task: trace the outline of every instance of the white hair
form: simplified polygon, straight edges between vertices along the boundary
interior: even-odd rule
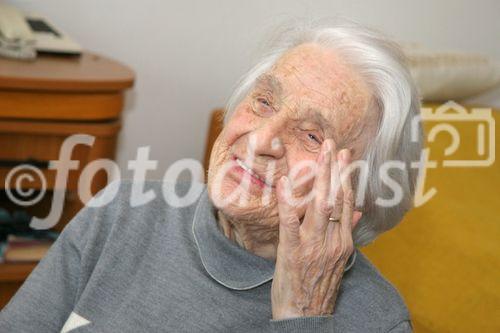
[[[377,135],[365,149],[363,158],[368,164],[368,173],[365,193],[362,206],[357,208],[363,211],[363,216],[353,232],[354,243],[358,246],[363,246],[374,240],[379,234],[392,228],[398,224],[404,215],[412,206],[416,180],[418,171],[411,168],[411,161],[419,161],[422,138],[420,122],[417,127],[417,141],[411,141],[412,120],[420,114],[420,102],[417,90],[407,68],[405,59],[398,45],[379,32],[365,27],[351,21],[337,21],[308,23],[301,22],[284,25],[270,42],[268,51],[256,65],[242,77],[228,101],[224,120],[228,119],[237,106],[253,87],[258,77],[269,71],[279,58],[290,49],[305,43],[315,43],[333,50],[355,69],[367,83],[373,94],[373,102],[370,106],[369,112],[378,112],[380,116]],[[401,186],[403,197],[399,204],[387,208],[375,204],[377,197],[390,198],[392,192],[379,178],[381,165],[387,161],[399,161],[405,164],[405,170],[389,171],[389,176]]]

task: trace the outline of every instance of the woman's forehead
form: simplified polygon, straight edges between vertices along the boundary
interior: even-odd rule
[[[322,88],[327,90],[342,89],[347,83],[351,83],[360,79],[356,72],[333,50],[316,44],[309,43],[300,45],[287,51],[276,63],[272,68],[271,72],[282,81],[299,81],[306,88],[313,88],[317,89]]]
[[[326,120],[335,121],[338,116],[348,111],[352,116],[363,112],[371,96],[367,85],[359,75],[332,50],[315,44],[303,44],[292,49],[281,57],[269,72],[263,74],[257,80],[256,87],[271,92],[275,99],[286,102],[292,116],[300,118],[313,116],[322,117]]]

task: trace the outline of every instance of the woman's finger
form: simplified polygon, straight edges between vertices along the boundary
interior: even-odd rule
[[[342,214],[343,204],[343,192],[340,179],[340,170],[339,159],[335,154],[335,157],[332,157],[332,178],[330,195],[329,195],[333,203],[332,202],[333,209],[331,214],[331,218],[338,219],[339,221],[335,222],[329,222],[327,229],[327,236],[328,242],[332,244],[333,246],[339,242],[339,237],[340,221]]]
[[[323,142],[318,160],[318,167],[312,190],[314,194],[314,198],[309,206],[302,224],[302,227],[305,232],[319,232],[323,235],[328,225],[328,219],[332,210],[332,203],[329,199],[331,179],[331,160],[333,145],[333,140],[328,139]]]
[[[353,230],[356,226],[360,220],[362,216],[362,212],[354,210],[353,215],[352,224],[351,229]]]
[[[296,214],[292,203],[293,197],[291,184],[287,176],[284,176],[278,181],[277,188],[278,209],[279,215],[279,244],[294,244],[299,240],[300,221]]]
[[[339,153],[340,161],[340,173],[341,183],[343,195],[343,202],[341,222],[341,227],[342,233],[344,237],[352,237],[352,225],[354,205],[354,196],[352,188],[350,171],[348,167],[351,158],[348,149],[344,149]]]

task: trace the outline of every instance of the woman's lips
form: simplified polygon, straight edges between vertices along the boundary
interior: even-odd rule
[[[257,185],[262,188],[269,187],[273,187],[268,184],[255,172],[250,168],[244,164],[245,163],[235,156],[234,155],[232,159],[235,161],[235,166],[231,169],[242,178],[247,175],[250,176],[250,182],[253,184]]]

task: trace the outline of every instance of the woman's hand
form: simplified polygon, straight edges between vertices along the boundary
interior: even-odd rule
[[[336,161],[332,140],[326,140],[323,144],[318,159],[318,172],[314,181],[314,199],[308,204],[302,224],[295,212],[295,207],[290,206],[291,186],[287,177],[282,177],[277,186],[280,219],[279,234],[279,243],[277,251],[276,266],[272,287],[272,305],[273,319],[282,319],[305,316],[332,315],[344,268],[354,249],[352,237],[352,229],[361,217],[361,213],[353,211],[354,205],[354,197],[349,174],[345,172],[350,160],[350,152],[344,148],[338,155],[338,168],[334,168],[332,180],[332,169]],[[334,200],[330,199],[332,185],[339,188]],[[328,221],[330,217],[340,219],[340,223]],[[341,186],[337,186],[340,180]]]

